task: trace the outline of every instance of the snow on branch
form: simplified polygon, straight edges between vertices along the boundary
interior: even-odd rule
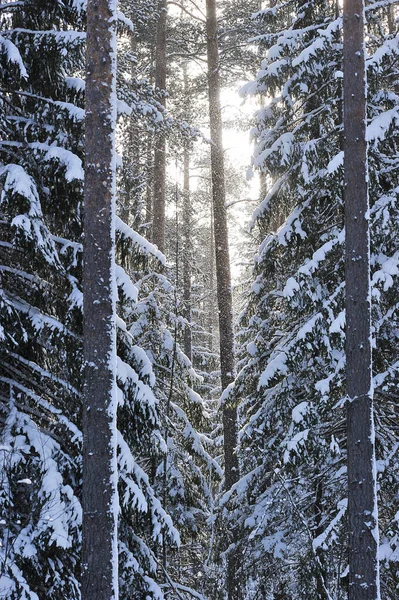
[[[123,292],[126,298],[131,301],[135,304],[137,303],[138,295],[138,289],[134,284],[129,276],[123,268],[117,264],[115,268],[116,272],[116,281],[118,286]]]
[[[140,505],[143,512],[151,513],[153,525],[153,538],[154,540],[161,536],[162,529],[166,529],[168,535],[173,543],[180,544],[180,535],[173,525],[171,517],[166,513],[157,497],[155,495],[150,483],[148,476],[135,459],[128,445],[119,431],[117,432],[119,449],[118,458],[118,465],[120,476],[123,476],[125,483],[128,476],[133,476],[136,486],[129,486],[127,493],[130,491],[134,494],[134,501],[136,505]],[[124,496],[125,502],[129,496]]]
[[[172,402],[171,401],[171,406],[177,415],[185,424],[184,434],[183,434],[186,440],[190,441],[192,450],[202,459],[203,459],[208,466],[213,468],[218,475],[222,477],[223,473],[219,465],[217,462],[205,449],[202,442],[209,443],[210,439],[206,436],[196,431],[189,421],[184,411],[179,406]]]
[[[146,406],[150,408],[152,412],[158,404],[158,402],[153,393],[149,385],[142,382],[134,369],[119,357],[117,357],[117,378],[123,386],[133,385],[135,389],[135,400],[139,402],[143,407]],[[156,418],[154,413],[151,418],[154,425],[156,424]]]
[[[65,178],[68,182],[72,182],[74,180],[84,181],[84,173],[82,165],[82,160],[74,153],[62,147],[55,144],[56,143],[50,145],[45,143],[33,142],[27,145],[34,150],[45,152],[44,160],[50,161],[56,159],[66,168],[65,174]]]
[[[5,180],[0,200],[0,204],[9,203],[11,210],[13,207],[13,195],[16,194],[23,197],[26,200],[29,207],[25,213],[16,215],[12,220],[11,225],[19,230],[20,234],[29,239],[34,240],[38,248],[49,264],[60,266],[60,261],[52,238],[49,231],[43,221],[43,215],[38,191],[35,183],[31,176],[19,165],[15,164],[10,164],[0,168],[0,178],[5,175]]]
[[[86,38],[86,33],[82,31],[68,30],[34,30],[22,28],[15,28],[12,30],[13,34],[25,34],[32,35],[39,38],[48,37],[53,37],[57,40],[67,43],[84,42]]]
[[[122,235],[125,238],[130,240],[134,246],[138,247],[140,251],[146,255],[150,255],[157,259],[164,267],[166,264],[166,260],[165,256],[155,245],[151,243],[131,228],[118,217],[116,217],[116,231]]]
[[[28,367],[34,371],[39,374],[42,379],[48,379],[58,384],[68,391],[77,396],[79,396],[79,391],[72,384],[65,380],[56,376],[52,373],[41,367],[36,363],[21,356],[13,352],[9,352],[9,356],[13,358],[22,364]]]
[[[380,66],[383,61],[386,57],[396,57],[399,53],[399,34],[392,39],[386,39],[381,46],[378,47],[374,54],[367,59],[367,68],[376,68]]]
[[[327,549],[326,545],[326,541],[329,535],[331,534],[342,519],[346,512],[347,508],[347,500],[346,498],[337,503],[338,513],[333,519],[324,531],[317,537],[313,541],[313,549],[317,550],[318,548]]]
[[[379,140],[384,141],[393,126],[399,127],[399,108],[398,106],[390,110],[384,112],[380,114],[371,121],[367,127],[367,131],[366,136],[368,142],[376,142]]]
[[[69,329],[54,317],[44,314],[38,308],[31,305],[19,298],[15,297],[11,299],[11,304],[16,311],[22,313],[30,320],[31,326],[35,329],[37,333],[41,331],[47,326],[51,331],[59,333],[80,341],[80,337],[76,333]]]
[[[120,23],[126,27],[130,32],[134,33],[135,29],[132,20],[125,16],[121,11],[117,11],[117,15],[118,23]]]
[[[18,49],[12,41],[7,39],[0,35],[0,47],[2,47],[7,57],[8,61],[18,65],[20,72],[22,78],[27,79],[28,75],[20,53]]]
[[[281,352],[271,360],[268,364],[266,368],[261,375],[259,381],[258,386],[259,390],[260,388],[268,385],[269,381],[275,377],[279,373],[285,376],[288,372],[288,367],[286,363],[288,358],[286,352]]]
[[[66,84],[69,89],[73,89],[76,93],[83,92],[85,89],[85,82],[83,79],[76,77],[70,77],[66,76],[65,79]]]

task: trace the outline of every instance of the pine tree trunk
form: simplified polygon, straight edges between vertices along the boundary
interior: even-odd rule
[[[378,526],[376,494],[372,375],[371,334],[369,213],[367,177],[367,146],[365,134],[366,114],[366,83],[364,29],[364,4],[362,0],[344,0],[344,142],[346,249],[346,329],[347,393],[348,501],[349,545],[349,600],[375,600],[379,599],[378,546]]]
[[[82,550],[82,600],[109,600],[118,598],[117,551],[117,489],[115,421],[116,417],[116,390],[114,268],[114,242],[115,178],[114,155],[116,110],[115,105],[115,82],[116,54],[115,50],[116,4],[113,0],[89,0],[87,7],[86,118],[86,147],[83,292],[84,302],[84,360],[85,366],[83,420],[83,479],[82,502],[83,513]]]
[[[207,42],[208,64],[208,86],[211,140],[212,138],[211,153],[212,185],[216,266],[217,293],[219,318],[221,377],[223,391],[234,379],[234,351],[232,297],[227,222],[227,214],[225,202],[224,158],[222,140],[222,126],[220,102],[219,58],[218,53],[216,9],[214,0],[207,0]],[[224,417],[225,432],[225,466],[226,488],[229,489],[238,479],[238,464],[235,452],[236,440],[236,410],[226,409]]]
[[[165,215],[166,193],[166,143],[164,134],[162,132],[155,141],[154,164],[153,210],[153,219],[152,240],[163,253],[165,249]],[[167,4],[166,0],[160,0],[158,5],[159,17],[157,27],[155,86],[160,91],[166,89],[166,44],[167,22]],[[166,107],[166,101],[163,96],[162,103]]]
[[[219,322],[221,376],[222,389],[225,390],[234,379],[234,348],[233,325],[232,296],[227,221],[227,213],[225,205],[225,190],[224,159],[222,139],[222,126],[220,98],[219,54],[218,50],[216,5],[215,0],[206,0],[206,22],[207,44],[209,112],[210,118],[212,186],[213,204],[217,294]],[[223,412],[225,474],[225,486],[228,491],[238,479],[238,460],[235,451],[237,440],[237,408],[225,407]],[[227,590],[229,600],[239,598],[235,570],[236,562],[231,555],[227,571]]]

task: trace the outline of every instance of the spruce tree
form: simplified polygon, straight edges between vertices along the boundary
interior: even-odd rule
[[[79,597],[79,578],[80,508],[79,495],[81,436],[79,427],[81,358],[81,290],[79,285],[81,270],[79,212],[82,208],[82,136],[83,112],[82,81],[78,78],[83,66],[83,14],[77,5],[35,1],[15,4],[1,11],[1,101],[3,113],[0,167],[1,187],[1,325],[2,337],[0,367],[1,395],[1,442],[2,482],[0,496],[2,517],[1,570],[1,596],[10,599]]]
[[[259,13],[265,32],[259,41],[264,58],[256,81],[247,85],[244,91],[265,96],[265,105],[257,113],[253,135],[255,142],[254,167],[263,171],[266,191],[254,216],[259,232],[259,249],[255,258],[253,283],[240,322],[240,369],[235,388],[236,397],[241,398],[239,444],[243,478],[224,500],[236,509],[235,515],[241,524],[241,541],[247,593],[256,593],[272,598],[284,597],[286,590],[297,598],[342,598],[347,592],[347,530],[345,391],[345,354],[342,113],[342,20],[333,3],[320,2],[277,3]],[[386,321],[398,310],[390,292],[396,274],[387,282],[382,264],[394,256],[389,242],[396,228],[396,210],[389,200],[397,195],[397,181],[391,170],[387,174],[386,161],[396,153],[393,133],[397,128],[394,87],[389,78],[390,60],[395,53],[384,6],[367,6],[369,96],[368,101],[368,124],[372,245],[372,322],[376,341],[375,360],[377,458],[383,465],[394,465],[395,433],[387,423],[395,408],[380,399],[395,383],[396,343],[386,353],[387,340],[396,339],[394,324]],[[380,522],[387,549],[396,547],[394,508],[381,516]],[[379,482],[380,495],[386,499],[396,485],[381,475]],[[387,551],[382,577],[394,588]],[[381,210],[389,218],[383,229],[394,227],[389,236],[382,235]]]
[[[2,505],[1,595],[8,599],[44,597],[73,599],[80,597],[81,510],[81,398],[83,362],[82,350],[82,252],[84,79],[84,12],[72,5],[31,2],[10,6],[9,11],[2,11],[2,80],[1,103],[6,117],[2,126],[1,157],[1,333],[1,413]],[[118,311],[118,451],[119,489],[121,500],[119,549],[121,597],[162,596],[161,580],[153,543],[168,535],[175,546],[179,536],[153,487],[151,455],[161,462],[165,449],[158,405],[153,393],[155,379],[148,358],[125,327],[123,318],[136,309],[138,291],[123,267],[128,259],[156,270],[164,259],[144,238],[132,231],[123,221],[117,220],[117,257],[122,263],[115,272],[119,296]],[[134,106],[154,116],[159,112],[150,86],[143,82],[134,89]],[[118,111],[130,112],[122,88]],[[121,32],[129,28],[129,20],[120,13]],[[147,13],[140,9],[142,27]]]
[[[168,511],[180,535],[172,536],[163,528],[149,546],[156,557],[158,582],[162,582],[166,590],[190,586],[198,590],[203,583],[196,575],[203,572],[203,564],[208,548],[207,525],[212,497],[209,478],[213,481],[219,477],[220,468],[211,455],[213,443],[208,434],[207,407],[197,391],[201,388],[200,379],[189,357],[183,353],[184,331],[192,325],[185,318],[181,303],[183,264],[181,253],[182,226],[180,204],[184,194],[180,187],[166,178],[164,184],[169,205],[175,214],[171,219],[166,219],[167,226],[163,234],[168,261],[152,244],[146,243],[159,260],[142,261],[137,254],[129,251],[129,236],[133,242],[138,233],[125,226],[121,234],[121,256],[124,271],[138,291],[136,309],[129,308],[123,317],[126,333],[144,349],[154,376],[153,386],[159,430],[158,446],[150,452],[143,447],[136,458],[146,465],[150,484],[161,505]],[[173,101],[173,90],[179,91],[181,69],[176,65],[179,76],[174,78],[172,92],[171,113],[166,112],[160,101],[165,91],[158,89],[152,92],[153,111],[143,110],[144,99],[148,102],[151,94],[137,102],[136,90],[140,89],[141,63],[139,58],[148,39],[137,37],[134,80],[130,83],[127,76],[124,85],[124,99],[132,108],[130,119],[156,140],[161,137],[167,139],[169,151],[180,158],[184,147],[191,149],[193,137],[199,134],[193,130],[190,115]],[[130,196],[132,177],[123,175],[133,166],[131,174],[140,175],[140,166],[137,161],[129,164],[129,158],[135,155],[130,138],[126,136],[126,150],[120,179],[121,201],[121,217],[123,213],[123,199]],[[143,219],[143,203],[137,203],[130,213],[131,222],[135,228]],[[147,171],[147,184],[153,188],[152,169]],[[173,32],[174,22],[170,20],[167,27]],[[134,22],[136,6],[129,14]],[[151,22],[147,34],[154,33]],[[164,153],[167,165],[170,156]],[[145,90],[141,79],[141,91]],[[190,563],[191,568],[182,568]],[[128,438],[134,441],[134,434]]]

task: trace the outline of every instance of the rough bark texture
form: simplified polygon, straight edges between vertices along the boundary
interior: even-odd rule
[[[222,125],[220,99],[219,55],[218,51],[216,6],[215,0],[206,0],[206,13],[209,109],[210,118],[212,183],[217,292],[219,324],[221,375],[221,382],[223,391],[234,379],[234,347],[231,278],[228,240],[227,217],[225,203],[225,190],[224,159],[222,139]],[[236,408],[225,407],[223,412],[225,474],[225,486],[227,490],[238,480],[238,460],[235,451],[237,440],[237,413]],[[238,583],[235,576],[235,561],[232,555],[227,568],[227,591],[229,600],[239,598]]]
[[[348,504],[349,542],[349,600],[377,600],[379,596],[379,585],[377,551],[378,547],[378,533],[375,479],[371,340],[370,277],[367,166],[367,145],[365,136],[366,106],[364,27],[364,6],[362,0],[346,0],[344,4],[344,141],[346,248],[346,349],[347,371]]]
[[[117,585],[117,516],[115,414],[115,312],[114,289],[114,228],[113,224],[115,175],[114,160],[115,103],[115,54],[116,4],[111,0],[89,0],[87,7],[86,115],[86,151],[83,284],[84,306],[84,358],[85,362],[83,424],[83,479],[82,502],[83,513],[82,586],[81,590],[82,600],[116,600],[118,596]]]
[[[165,250],[165,211],[166,185],[166,143],[164,134],[162,132],[155,141],[154,164],[153,215],[153,221],[152,240],[162,252]],[[158,90],[166,90],[166,64],[167,66],[166,51],[167,15],[167,4],[166,0],[160,0],[158,7],[159,17],[157,25],[156,59],[155,78],[155,85]],[[166,107],[166,101],[163,96],[162,103]]]

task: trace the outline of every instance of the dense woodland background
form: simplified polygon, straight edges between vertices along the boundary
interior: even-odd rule
[[[225,599],[227,574],[230,598],[278,600],[340,600],[348,596],[346,459],[342,67],[342,8],[338,0],[218,1],[218,69],[223,99],[245,81],[240,93],[257,109],[255,113],[221,110],[224,129],[249,131],[254,144],[250,185],[225,152],[226,200],[232,254],[240,260],[233,287],[236,370],[228,387],[221,381],[216,276],[221,261],[215,255],[211,160],[208,85],[206,7],[202,1],[120,0],[118,18],[118,150],[116,227],[119,538],[120,599]],[[9,600],[74,600],[80,598],[83,339],[82,335],[82,235],[84,162],[85,42],[85,0],[2,0],[0,7],[0,433],[0,597]],[[394,600],[399,597],[399,443],[398,422],[399,128],[398,1],[365,1],[368,91],[368,147],[371,248],[373,364],[380,538],[381,599]],[[222,416],[238,412],[238,470],[230,466],[230,483],[226,487]],[[248,200],[259,178],[259,201]]]

